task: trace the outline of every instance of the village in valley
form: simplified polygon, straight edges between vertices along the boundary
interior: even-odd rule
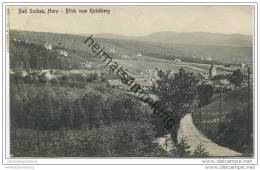
[[[128,74],[135,78],[136,82],[140,84],[145,90],[151,90],[153,86],[156,86],[156,81],[159,79],[158,74],[159,69],[165,71],[163,72],[170,71],[171,76],[178,71],[178,68],[190,68],[194,73],[196,78],[200,84],[211,84],[215,89],[224,90],[235,90],[235,85],[230,82],[226,75],[230,74],[234,71],[239,69],[246,75],[248,71],[248,67],[245,63],[241,63],[236,65],[225,64],[227,65],[214,64],[214,57],[198,57],[201,61],[206,60],[210,62],[209,64],[195,63],[182,62],[181,59],[177,58],[170,60],[157,59],[141,55],[143,54],[139,52],[135,56],[130,57],[126,54],[117,54],[122,58],[118,59],[119,58],[114,59],[120,64],[122,62],[128,72]],[[66,70],[42,68],[38,70],[34,69],[10,69],[10,74],[19,76],[25,79],[30,79],[40,81],[48,81],[61,79],[63,77],[82,77],[86,76],[90,74],[96,74],[99,78],[103,74],[108,74],[110,70],[100,63],[97,63],[87,60],[78,64],[80,69],[74,69],[69,66],[68,65]],[[53,46],[50,42],[45,42],[43,46],[46,50],[53,51],[63,56],[68,57],[71,55],[69,53],[65,48]],[[144,68],[140,70],[136,70],[128,67],[128,65],[124,62],[134,62],[133,57],[138,62],[140,61],[144,63],[149,62],[154,62],[151,68]],[[127,90],[128,87],[123,84],[117,77],[107,80],[107,83],[109,86]],[[16,43],[33,44],[28,40],[18,40],[15,38],[12,40]],[[109,51],[110,54],[116,54],[117,52],[113,47]],[[162,63],[164,67],[158,67],[158,62]],[[196,56],[192,56],[192,58],[196,58]],[[166,70],[164,66],[168,67]],[[243,85],[245,88],[246,84]]]

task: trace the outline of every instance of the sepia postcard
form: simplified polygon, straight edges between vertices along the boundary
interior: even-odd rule
[[[168,164],[179,159],[193,162],[193,158],[204,160],[210,158],[225,159],[237,159],[247,161],[256,158],[256,146],[255,71],[255,39],[255,19],[256,7],[254,3],[244,4],[173,4],[108,4],[64,4],[10,3],[3,6],[5,38],[4,54],[5,83],[5,124],[5,156],[17,160],[26,158],[39,159],[69,158],[114,160],[125,159],[144,159],[149,161],[166,159]],[[207,164],[214,163],[199,161]],[[220,161],[215,163],[227,164]]]

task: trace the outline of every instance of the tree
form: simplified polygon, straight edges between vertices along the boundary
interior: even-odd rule
[[[61,120],[62,115],[60,107],[61,107],[59,100],[55,93],[50,90],[52,89],[49,89],[50,91],[46,93],[40,92],[34,97],[29,100],[24,106],[24,111],[23,113],[25,118],[24,127],[28,128],[44,130],[56,130],[62,126],[63,126]]]
[[[204,146],[200,143],[197,147],[195,151],[193,152],[192,156],[197,157],[205,157],[209,155]]]
[[[233,71],[233,72],[230,77],[230,82],[236,86],[237,87],[241,87],[242,83],[244,82],[246,77],[239,68],[238,70]]]
[[[114,103],[111,104],[111,109],[110,107],[112,119],[115,121],[131,121],[135,122],[137,121],[144,120],[145,118],[145,111],[142,110],[142,106],[140,102],[132,96],[126,95],[115,95],[108,100],[110,100]]]
[[[252,155],[253,153],[253,125],[252,121],[253,120],[248,117],[249,114],[253,114],[252,108],[251,107],[249,111],[247,107],[241,109],[237,108],[233,109],[228,115],[226,119],[231,120],[227,123],[224,122],[220,124],[218,129],[220,134],[217,138],[217,142],[222,145],[238,151],[243,153],[247,153],[248,155]]]
[[[172,151],[171,149],[171,152],[174,157],[185,157],[190,156],[191,152],[189,149],[190,149],[190,147],[187,142],[187,137],[183,137],[185,138],[182,138],[180,142],[176,144],[176,149],[175,147]]]
[[[203,106],[208,104],[210,100],[213,95],[213,86],[209,84],[202,84],[198,86],[198,93],[199,103],[199,107]]]
[[[180,69],[178,73],[172,74],[171,71],[164,72],[160,70],[157,75],[161,78],[157,81],[158,87],[155,91],[161,101],[160,102],[167,112],[171,114],[171,116],[175,118],[176,124],[173,130],[174,131],[171,131],[173,139],[174,142],[177,143],[177,134],[181,117],[191,109],[191,106],[194,100],[196,95],[197,81],[196,81],[194,76],[192,72],[187,72],[183,69]]]
[[[88,93],[83,96],[75,101],[74,105],[74,109],[73,109],[75,113],[74,121],[74,125],[78,126],[78,127],[82,126],[90,128],[93,128],[101,126],[102,122],[103,119],[102,114],[103,103],[104,101],[102,97],[99,93],[91,92],[89,93]]]

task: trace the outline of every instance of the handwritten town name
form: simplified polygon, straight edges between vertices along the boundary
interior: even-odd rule
[[[32,8],[19,8],[18,10],[18,14],[51,14],[93,14],[110,14],[111,12],[111,10],[110,9],[102,8],[98,8],[80,9],[70,8],[58,9],[50,8],[46,9]]]

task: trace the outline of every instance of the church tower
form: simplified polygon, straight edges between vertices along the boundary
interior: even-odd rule
[[[214,57],[212,57],[211,68],[210,66],[209,73],[209,79],[212,79],[216,76],[217,72],[216,74],[216,69],[214,65]]]

